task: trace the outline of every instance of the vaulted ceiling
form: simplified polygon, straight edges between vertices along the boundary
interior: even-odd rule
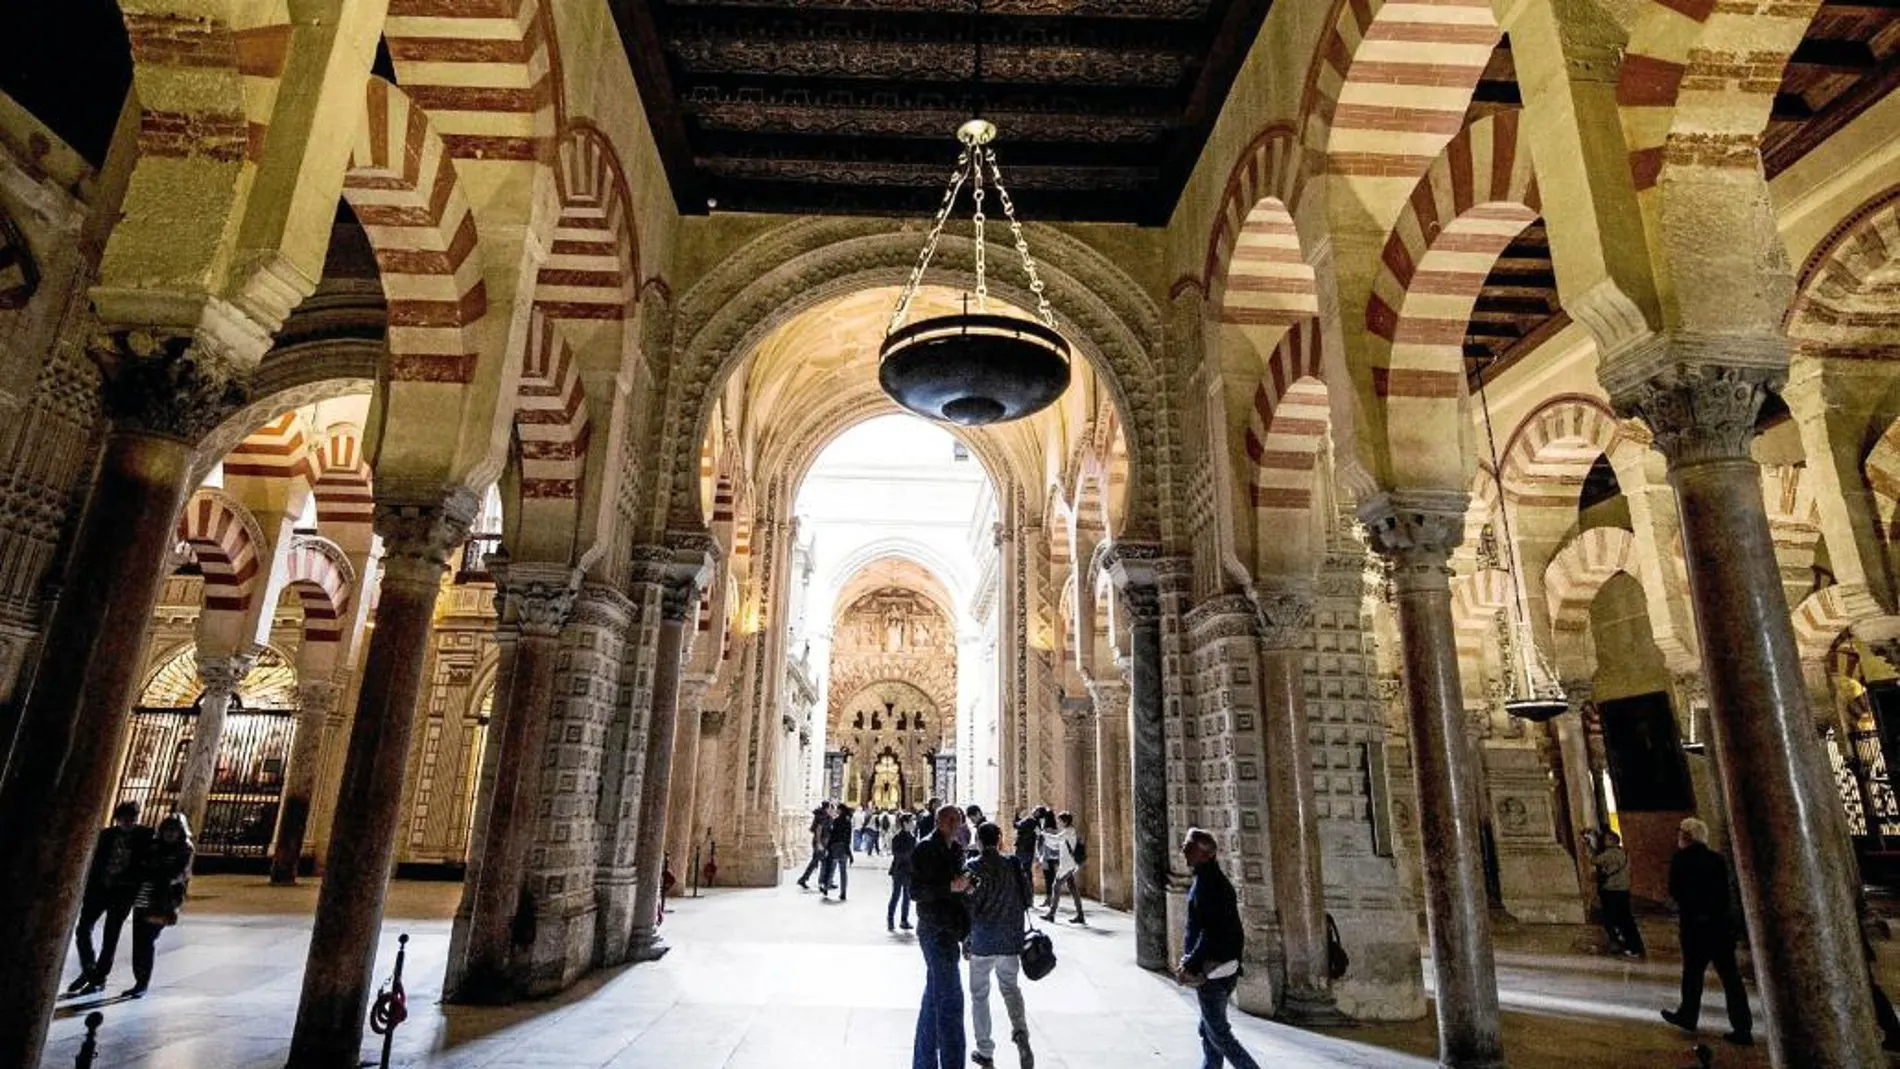
[[[1042,219],[1165,223],[1271,0],[982,0],[980,16],[973,0],[610,0],[681,210],[919,214],[935,210],[958,151],[953,131],[978,108],[999,127],[998,161],[1025,216]],[[982,84],[974,84],[976,42],[982,45]]]

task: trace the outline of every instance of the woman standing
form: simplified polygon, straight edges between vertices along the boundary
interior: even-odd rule
[[[145,994],[149,986],[158,936],[167,927],[176,924],[189,881],[193,849],[188,823],[182,814],[174,813],[164,818],[138,865],[139,883],[133,903],[133,965],[135,985],[124,993],[125,997],[138,998]]]
[[[1056,815],[1056,831],[1044,831],[1045,850],[1054,857],[1053,879],[1049,883],[1049,897],[1045,921],[1054,922],[1060,903],[1061,892],[1065,882],[1074,900],[1075,914],[1071,919],[1074,924],[1086,924],[1076,877],[1079,866],[1077,855],[1078,834],[1074,826],[1074,818],[1072,812],[1064,811]]]

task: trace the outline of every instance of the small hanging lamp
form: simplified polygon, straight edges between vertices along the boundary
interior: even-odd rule
[[[956,135],[963,147],[920,255],[899,297],[879,351],[879,383],[886,393],[904,408],[926,418],[970,427],[1024,418],[1050,405],[1065,392],[1070,380],[1070,345],[1055,326],[1053,313],[992,148],[998,129],[979,115],[960,125]],[[964,294],[962,311],[905,323],[959,193],[966,184],[972,188],[975,291]],[[989,312],[985,256],[985,180],[995,187],[1037,304],[1035,320]],[[974,89],[981,86],[981,37],[975,25],[982,6],[977,0],[973,17]]]

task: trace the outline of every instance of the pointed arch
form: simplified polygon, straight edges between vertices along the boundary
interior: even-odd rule
[[[1219,322],[1245,326],[1285,326],[1318,314],[1318,301],[1313,268],[1306,262],[1292,213],[1297,210],[1304,177],[1304,155],[1292,124],[1274,123],[1263,129],[1241,154],[1229,176],[1209,239],[1202,272],[1210,308]]]

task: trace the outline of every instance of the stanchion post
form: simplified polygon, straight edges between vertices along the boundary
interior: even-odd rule
[[[93,1069],[97,1055],[97,1032],[104,1019],[104,1014],[96,1010],[87,1015],[85,1019],[86,1033],[85,1037],[75,1059],[75,1069]]]

